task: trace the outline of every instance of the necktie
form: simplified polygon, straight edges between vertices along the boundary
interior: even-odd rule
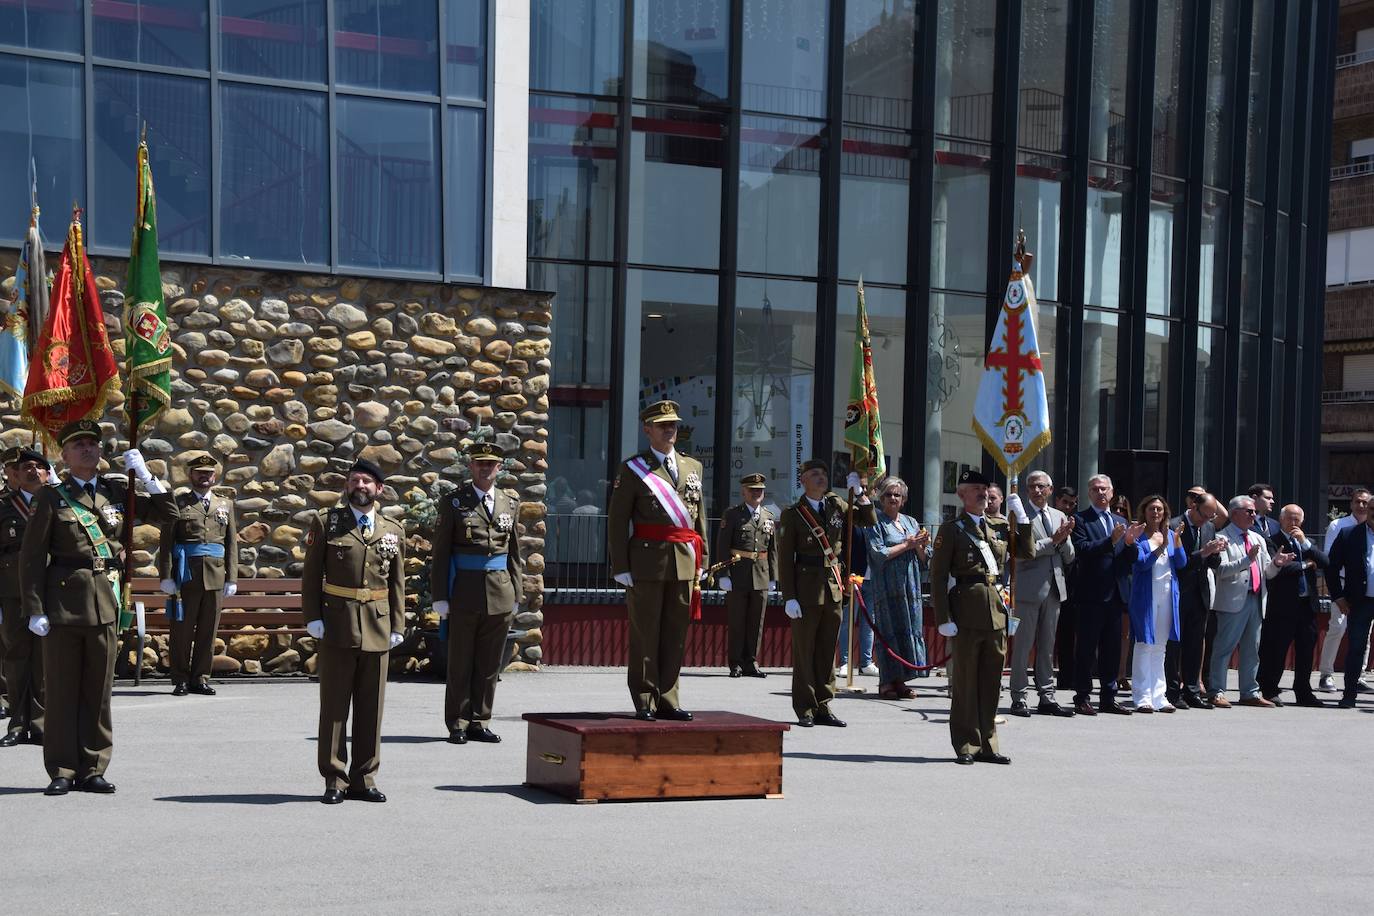
[[[93,501],[95,497],[95,487],[94,482],[88,482],[83,485],[83,489],[88,497]]]
[[[491,517],[494,511],[494,507],[492,498],[490,494],[488,494],[483,497],[483,506],[485,511],[489,518]]]
[[[359,517],[359,526],[365,539],[367,537],[371,534],[372,522],[370,516],[366,516]]]
[[[1298,593],[1300,597],[1306,597],[1308,594],[1308,588],[1306,578],[1306,572],[1303,568],[1302,550],[1301,543],[1295,540],[1294,545],[1295,561],[1299,569]]]
[[[1252,560],[1250,564],[1250,590],[1251,594],[1258,593],[1260,586],[1260,572],[1257,560]],[[1244,548],[1247,552],[1251,546],[1246,533],[1244,543]]]
[[[665,465],[675,485],[678,483],[678,473],[674,456],[670,453],[665,461]]]
[[[208,512],[210,508],[210,501],[208,497],[202,497],[201,500],[203,511]]]
[[[1109,537],[1111,536],[1113,528],[1110,514],[1102,513],[1101,518],[1105,533]]]

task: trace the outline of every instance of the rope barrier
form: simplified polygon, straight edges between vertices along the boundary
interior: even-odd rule
[[[925,665],[918,665],[904,658],[893,649],[884,637],[869,613],[858,586],[863,580],[856,576],[851,576],[851,582],[855,587],[852,592],[853,597],[871,628],[875,638],[880,644],[889,657],[910,669],[917,671],[928,671],[945,665],[950,656],[947,652],[943,658]]]

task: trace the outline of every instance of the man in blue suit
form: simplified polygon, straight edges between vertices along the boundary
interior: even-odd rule
[[[1344,691],[1338,707],[1353,709],[1374,615],[1374,512],[1365,523],[1344,528],[1328,548],[1329,564],[1326,570],[1328,592],[1335,597],[1336,608],[1347,617],[1347,640]]]
[[[1255,502],[1256,516],[1252,530],[1262,535],[1270,545],[1270,554],[1277,553],[1275,542],[1281,532],[1281,523],[1272,516],[1276,503],[1273,487],[1267,483],[1254,483],[1246,493]]]
[[[1088,493],[1091,505],[1077,514],[1072,536],[1076,555],[1073,598],[1077,608],[1077,621],[1075,661],[1075,710],[1079,715],[1094,716],[1099,712],[1128,715],[1133,711],[1116,700],[1123,618],[1130,595],[1130,578],[1135,551],[1126,549],[1140,537],[1143,527],[1109,511],[1114,492],[1112,482],[1106,475],[1098,474],[1088,480]],[[1094,669],[1098,672],[1100,687],[1099,704],[1095,710],[1090,701]]]

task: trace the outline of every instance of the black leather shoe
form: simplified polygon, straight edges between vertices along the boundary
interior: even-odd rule
[[[71,789],[72,785],[71,780],[65,777],[55,777],[43,793],[48,796],[58,796],[67,794]]]
[[[817,725],[846,728],[847,723],[836,716],[827,709],[820,709],[815,716],[815,722]]]
[[[93,775],[77,783],[76,787],[79,791],[97,794],[114,794],[117,788],[102,776],[98,775]]]
[[[1271,702],[1274,707],[1282,707],[1286,705],[1280,698],[1278,695],[1264,697]]]
[[[1047,715],[1066,718],[1075,716],[1074,709],[1065,707],[1053,702],[1042,702],[1037,706],[1036,713],[1040,715]]]
[[[693,717],[692,713],[681,709],[671,708],[660,708],[656,713],[656,717],[661,720],[667,720],[683,722],[692,721]]]
[[[1099,704],[1098,711],[1103,714],[1132,715],[1134,711],[1128,707],[1121,704],[1113,700],[1106,703]]]
[[[974,764],[975,760],[974,756],[966,753],[961,753],[956,755],[955,762],[960,765],[965,765],[965,766]]]
[[[351,788],[347,790],[346,795],[347,799],[376,803],[384,803],[387,801],[386,797],[380,790],[375,787],[366,787],[368,788],[357,789]]]
[[[743,675],[756,678],[766,678],[768,675],[756,666],[751,665],[743,668],[742,671]]]
[[[1213,705],[1208,698],[1196,693],[1186,693],[1183,697],[1184,701],[1189,708],[1207,710],[1213,709]]]
[[[729,678],[739,678],[742,674],[741,667],[732,665],[729,669]]]
[[[1343,696],[1337,704],[1338,708],[1345,709],[1352,709],[1356,708],[1356,702],[1354,696]]]
[[[1296,705],[1301,707],[1318,708],[1325,708],[1325,703],[1313,695],[1297,697]]]
[[[8,732],[2,737],[0,737],[0,747],[11,747],[19,745],[23,741],[24,734],[21,730],[16,732]]]
[[[798,718],[798,726],[806,728],[812,728],[815,724],[814,716],[810,713],[806,713]]]
[[[471,724],[466,730],[466,736],[470,741],[486,743],[499,743],[501,738],[484,725]]]
[[[190,692],[198,695],[211,696],[216,695],[217,691],[212,687],[207,684],[196,684],[189,688]]]
[[[1079,701],[1075,703],[1074,710],[1077,715],[1094,716],[1098,715],[1097,711],[1092,705],[1085,701]]]
[[[1011,759],[1007,756],[997,753],[984,750],[975,755],[974,759],[979,762],[1007,765],[1011,764]]]
[[[27,736],[24,740],[24,743],[41,747],[43,744],[43,735],[41,732],[37,732],[30,730]]]
[[[1010,714],[1019,717],[1031,717],[1031,712],[1027,704],[1022,700],[1018,700],[1013,702],[1010,708]]]
[[[333,788],[326,789],[321,798],[322,803],[328,805],[335,805],[344,802],[345,795],[342,790]]]
[[[455,729],[448,734],[447,742],[451,744],[462,745],[468,743],[468,738],[465,732],[460,729]]]
[[[171,694],[178,697],[187,695],[189,691],[187,685],[183,683],[179,683],[174,686]]]
[[[651,722],[655,721],[655,716],[652,710],[645,709],[639,709],[634,714],[634,718],[640,721]]]

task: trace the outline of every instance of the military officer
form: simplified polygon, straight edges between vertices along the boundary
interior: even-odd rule
[[[628,684],[637,719],[688,721],[693,717],[679,705],[679,676],[685,650],[686,631],[695,608],[699,608],[699,582],[708,566],[702,464],[675,451],[680,420],[678,404],[666,399],[642,411],[640,420],[650,448],[623,462],[617,475],[608,508],[609,556],[613,579],[627,588],[629,627]]]
[[[0,747],[9,747],[24,743],[41,745],[44,725],[42,652],[36,636],[30,632],[22,608],[20,578],[20,551],[35,497],[48,482],[50,468],[44,456],[35,450],[16,448],[6,455],[6,472],[13,472],[13,483],[0,500],[0,633],[3,637],[5,679],[9,693],[10,715],[7,732],[0,740]]]
[[[380,467],[362,458],[351,467],[346,484],[347,504],[317,511],[307,534],[302,580],[302,609],[308,632],[317,640],[320,695],[318,766],[326,785],[321,802],[336,805],[346,798],[383,803],[387,797],[375,786],[374,777],[379,766],[381,725],[390,650],[404,641],[404,531],[398,523],[381,515],[376,504],[386,481]],[[347,742],[350,705],[352,709],[353,761],[350,769]]]
[[[17,471],[17,457],[20,447],[16,446],[0,451],[0,462],[3,462],[3,480],[0,480],[0,501],[7,499],[10,494],[19,490]],[[0,666],[0,719],[8,718],[10,701],[3,663]],[[0,623],[0,662],[3,662],[6,639],[2,620]]]
[[[501,740],[488,726],[507,637],[521,589],[523,564],[520,556],[516,527],[518,501],[495,486],[505,456],[494,443],[476,442],[467,449],[472,479],[440,503],[433,542],[430,581],[434,610],[447,621],[448,663],[444,713],[450,744],[464,744],[470,741],[495,743]]]
[[[782,512],[777,550],[778,582],[791,625],[793,663],[792,704],[802,728],[815,725],[846,726],[828,707],[835,694],[835,653],[838,642],[846,572],[841,552],[849,507],[847,500],[829,492],[828,463],[821,459],[813,459],[803,464],[800,479],[804,492],[802,498]],[[847,483],[857,494],[853,523],[860,528],[877,524],[875,510],[858,475],[850,473]]]
[[[79,420],[64,426],[57,437],[68,473],[61,483],[43,488],[35,498],[20,552],[21,607],[30,631],[42,639],[45,697],[44,762],[51,781],[45,794],[64,795],[72,789],[103,794],[113,793],[116,787],[103,778],[112,754],[111,692],[117,648],[117,627],[120,614],[119,567],[123,561],[120,543],[127,490],[126,478],[98,476],[97,470],[101,455],[100,426],[92,420]],[[179,513],[167,485],[152,476],[137,448],[124,452],[124,465],[143,483],[148,494],[135,497],[136,515],[154,521],[175,521]]]
[[[987,518],[989,481],[979,471],[968,469],[961,474],[956,491],[964,507],[956,518],[941,525],[934,544],[931,565],[932,601],[940,634],[952,640],[952,690],[950,724],[951,738],[958,764],[972,764],[975,760],[1001,764],[1010,764],[1010,758],[999,753],[995,722],[1006,650],[1007,611],[999,587],[1009,548],[1006,538],[997,536]],[[1017,536],[1018,549],[1028,553],[1030,528],[1018,496],[1014,493],[1008,507],[1018,519]]]
[[[746,675],[763,679],[767,675],[756,665],[762,634],[762,625],[769,592],[776,587],[776,518],[762,505],[766,491],[766,477],[759,472],[741,478],[741,503],[728,509],[723,515],[717,537],[715,555],[733,561],[717,579],[717,585],[726,593],[729,677],[736,678]]]
[[[190,694],[213,695],[217,692],[208,683],[222,600],[236,593],[238,554],[233,500],[213,491],[220,465],[210,454],[200,453],[186,462],[191,488],[176,492],[175,498],[179,511],[179,521],[162,525],[158,558],[161,591],[175,597],[170,630],[170,669],[174,696]]]

